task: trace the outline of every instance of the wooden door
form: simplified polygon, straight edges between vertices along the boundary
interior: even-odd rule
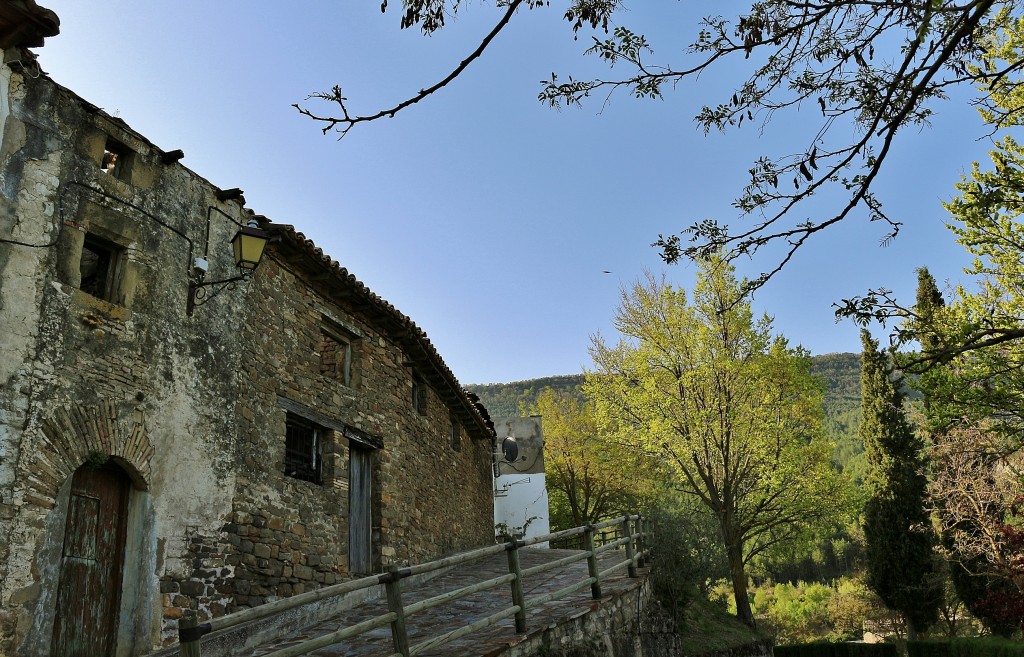
[[[111,657],[115,653],[121,592],[128,496],[130,483],[124,472],[114,467],[83,466],[74,473],[69,501],[59,580],[51,656],[56,657]]]
[[[349,479],[349,572],[363,574],[370,573],[372,568],[371,547],[371,450],[350,446]]]

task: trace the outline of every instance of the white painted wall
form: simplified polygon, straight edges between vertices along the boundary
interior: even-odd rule
[[[517,535],[525,528],[524,538],[530,538],[550,533],[549,504],[545,480],[543,454],[543,434],[540,416],[524,417],[495,418],[495,456],[497,465],[495,481],[494,514],[496,525],[504,524]],[[508,436],[514,438],[518,445],[518,457],[514,463],[510,463],[503,458],[501,445]]]
[[[503,475],[496,479],[494,506],[495,514],[495,524],[504,523],[514,530],[523,526],[529,521],[524,538],[529,538],[550,533],[548,494],[543,473]]]

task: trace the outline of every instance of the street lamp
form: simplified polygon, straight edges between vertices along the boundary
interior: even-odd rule
[[[240,228],[231,241],[236,266],[242,269],[250,271],[255,270],[261,260],[263,252],[269,238],[266,232],[258,228],[255,219],[251,219],[248,225]]]
[[[187,307],[187,315],[192,316],[195,307],[202,305],[226,289],[233,289],[237,282],[249,279],[261,260],[266,245],[269,240],[269,235],[259,228],[255,218],[251,218],[246,226],[242,224],[231,241],[235,264],[240,270],[240,274],[230,278],[213,281],[203,281],[209,263],[204,259],[197,259],[195,263],[195,275],[198,280],[190,282]],[[237,223],[233,218],[225,214],[228,218]],[[211,211],[217,208],[211,207]]]

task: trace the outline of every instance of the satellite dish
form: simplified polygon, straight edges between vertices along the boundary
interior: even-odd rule
[[[519,455],[519,449],[515,438],[509,436],[504,439],[502,443],[502,451],[505,462],[514,463],[517,459]]]

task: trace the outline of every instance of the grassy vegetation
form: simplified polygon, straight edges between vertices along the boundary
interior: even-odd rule
[[[768,636],[750,629],[719,605],[702,599],[696,599],[689,602],[683,612],[683,618],[677,630],[680,649],[680,654],[697,656],[703,654],[734,649],[757,642],[762,642],[770,640]]]

